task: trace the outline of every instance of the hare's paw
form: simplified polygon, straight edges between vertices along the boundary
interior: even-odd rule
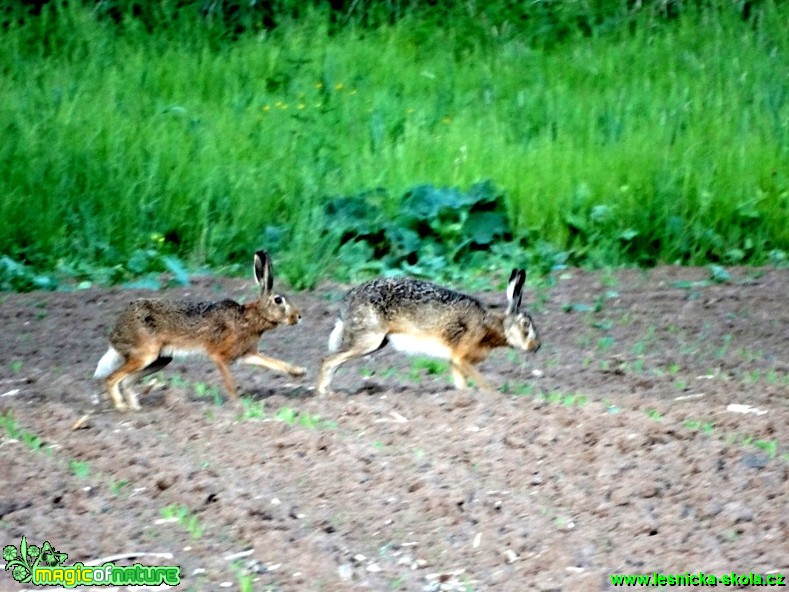
[[[129,410],[128,406],[125,401],[121,400],[117,401],[115,401],[114,404],[115,410],[122,412],[125,412]]]
[[[292,366],[292,365],[288,368],[288,372],[291,376],[298,377],[306,375],[307,372],[305,368],[298,366]]]
[[[126,386],[122,391],[123,397],[127,408],[133,411],[139,411],[142,409],[138,398],[138,393],[130,387]]]
[[[315,391],[318,397],[323,398],[335,398],[341,395],[341,392],[335,390],[328,386],[320,386],[315,389]]]

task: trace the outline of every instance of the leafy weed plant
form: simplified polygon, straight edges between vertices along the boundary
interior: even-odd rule
[[[311,429],[327,429],[331,430],[337,428],[337,423],[331,420],[326,420],[317,415],[308,413],[301,413],[289,407],[283,407],[278,410],[274,416],[276,420],[281,421],[291,426],[297,425]]]
[[[697,430],[702,432],[707,435],[713,435],[715,427],[713,423],[705,421],[689,419],[685,419],[683,423],[684,427],[693,430]]]
[[[584,395],[569,393],[563,393],[559,391],[553,391],[542,395],[542,399],[551,403],[558,404],[568,407],[578,406],[579,407],[585,406],[588,402],[588,398]]]
[[[776,456],[778,447],[778,442],[774,440],[756,439],[748,437],[743,440],[743,444],[747,446],[751,445],[765,452],[770,458],[774,458]]]
[[[241,397],[240,399],[242,406],[242,410],[239,416],[240,421],[244,421],[259,420],[265,418],[265,403],[246,397]]]
[[[429,358],[417,357],[412,360],[410,365],[409,376],[413,381],[420,383],[425,376],[443,376],[448,375],[449,369],[449,365],[446,361]]]
[[[32,451],[42,451],[48,454],[52,452],[51,446],[46,445],[38,435],[31,431],[20,427],[17,421],[9,411],[0,415],[0,427],[10,439],[17,440],[23,443],[26,447]]]
[[[535,388],[533,384],[527,383],[510,384],[509,382],[505,382],[498,388],[503,393],[518,397],[525,396],[533,396]]]
[[[122,480],[112,480],[109,485],[110,492],[115,496],[118,497],[128,488],[129,482],[126,480],[120,479]]]
[[[188,507],[183,505],[174,504],[161,508],[161,516],[166,520],[174,520],[180,525],[188,531],[192,539],[200,539],[204,531],[199,522],[198,516],[192,513]]]
[[[224,399],[219,388],[215,386],[209,386],[202,382],[198,382],[194,384],[194,393],[200,398],[204,398],[212,400],[215,406],[222,406],[224,403]]]
[[[81,479],[87,479],[90,474],[90,464],[85,461],[80,461],[73,459],[68,461],[69,467],[73,474],[77,477]]]

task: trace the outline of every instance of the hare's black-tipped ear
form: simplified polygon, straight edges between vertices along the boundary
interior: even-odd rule
[[[273,285],[273,277],[271,261],[270,257],[266,251],[259,251],[255,253],[254,262],[254,267],[255,279],[264,292],[271,292]]]
[[[508,307],[507,312],[509,313],[513,313],[517,312],[521,305],[522,297],[522,293],[525,282],[526,274],[524,269],[513,269],[508,283],[507,292]]]

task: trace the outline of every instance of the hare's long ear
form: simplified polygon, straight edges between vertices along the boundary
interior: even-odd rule
[[[270,257],[266,251],[259,251],[255,253],[254,262],[254,268],[255,278],[263,293],[268,293],[272,290],[273,284],[273,279],[272,266]]]
[[[522,293],[525,282],[526,274],[524,269],[513,269],[508,283],[507,292],[507,298],[508,304],[507,313],[509,314],[517,312],[521,305],[522,297]]]

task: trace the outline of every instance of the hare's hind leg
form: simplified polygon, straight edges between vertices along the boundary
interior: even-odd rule
[[[119,385],[123,390],[124,395],[131,409],[136,410],[141,409],[138,398],[138,394],[132,387],[133,384],[139,381],[143,378],[161,370],[172,362],[173,358],[169,356],[160,356],[147,366],[123,379]]]
[[[105,381],[105,385],[108,393],[116,409],[120,411],[124,411],[128,408],[139,411],[140,407],[136,395],[129,396],[128,405],[121,393],[120,386],[121,382],[128,378],[134,378],[135,374],[149,366],[158,358],[158,354],[154,353],[139,353],[136,352],[126,355],[126,359],[123,365],[108,376]]]
[[[254,353],[246,356],[241,359],[242,363],[263,367],[277,372],[294,376],[302,376],[306,373],[306,369],[302,367],[296,366],[287,362],[258,353]]]
[[[330,384],[333,376],[339,366],[344,363],[352,359],[361,357],[374,352],[383,347],[386,343],[386,333],[381,332],[359,334],[353,339],[348,339],[343,341],[351,341],[343,351],[339,351],[324,358],[319,372],[317,390],[319,395],[326,395],[330,393]]]

